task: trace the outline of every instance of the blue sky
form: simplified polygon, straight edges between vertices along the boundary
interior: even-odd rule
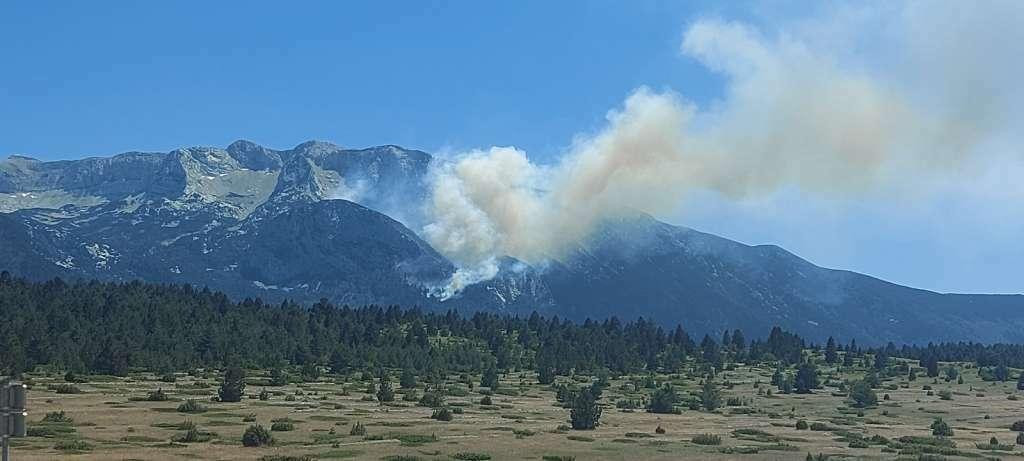
[[[535,163],[554,163],[577,135],[598,132],[606,123],[605,116],[638,87],[674,91],[699,108],[713,107],[728,95],[728,77],[680,51],[683,34],[698,19],[719,18],[763,28],[768,35],[787,24],[818,38],[817,18],[839,16],[845,6],[829,2],[809,13],[805,4],[690,2],[539,2],[39,2],[5,4],[0,19],[0,156],[18,153],[48,160],[112,154],[130,150],[165,151],[188,145],[225,145],[242,137],[274,148],[286,148],[312,138],[355,147],[392,143],[439,153],[511,144],[527,152]],[[819,196],[785,189],[737,201],[716,195],[700,196],[658,217],[753,244],[776,243],[823,266],[855,270],[913,286],[942,291],[1024,292],[1019,266],[1024,254],[1019,238],[1024,231],[1018,138],[996,137],[986,145],[1010,145],[999,153],[1011,160],[958,181],[956,175],[932,178],[920,187],[888,188],[851,196]],[[841,48],[851,66],[907,61],[889,55],[871,18],[848,28],[858,46]],[[1001,16],[1012,25],[1021,26],[1018,7]],[[1000,51],[1002,56],[1021,56],[1013,48]],[[825,42],[846,38],[830,31]],[[997,67],[991,73],[1014,74]],[[978,57],[968,49],[959,55]]]

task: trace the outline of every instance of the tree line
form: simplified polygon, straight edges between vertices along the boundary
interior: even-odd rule
[[[137,282],[64,281],[60,278],[38,283],[2,273],[0,282],[0,372],[15,374],[45,363],[72,372],[123,375],[131,369],[173,371],[207,367],[224,368],[234,366],[270,369],[286,366],[329,367],[334,370],[375,370],[384,367],[416,370],[420,374],[519,369],[536,369],[542,382],[560,374],[608,372],[616,374],[680,369],[688,359],[720,370],[725,363],[770,361],[789,365],[802,363],[807,345],[802,337],[774,327],[765,338],[749,339],[741,330],[726,331],[719,340],[706,334],[698,343],[680,325],[670,330],[643,318],[625,322],[615,317],[577,323],[534,313],[527,317],[490,313],[429,312],[392,306],[341,307],[324,300],[307,307],[290,301],[272,305],[255,298],[234,302],[221,293],[185,285],[166,285]],[[849,357],[873,353],[922,359],[953,360],[1019,367],[1024,366],[1024,348],[1020,345],[986,345],[966,343],[862,349],[854,344],[838,346],[829,346]]]

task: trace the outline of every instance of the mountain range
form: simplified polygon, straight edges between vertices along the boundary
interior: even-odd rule
[[[432,155],[395,146],[349,149],[313,140],[287,150],[276,150],[239,140],[226,148],[192,147],[165,153],[128,152],[111,157],[47,162],[17,155],[0,162],[0,268],[26,277],[187,283],[219,290],[235,298],[256,297],[274,301],[286,299],[308,302],[324,298],[349,305],[396,304],[434,309],[484,310],[526,314],[533,311],[575,320],[641,316],[669,327],[680,323],[693,334],[720,334],[723,329],[740,328],[754,336],[776,324],[816,341],[832,336],[865,344],[946,341],[1024,342],[1024,296],[943,294],[901,286],[858,273],[822,268],[773,245],[750,246],[692,229],[667,224],[632,210],[607,221],[557,259],[536,267],[507,257],[496,278],[469,287],[456,297],[443,301],[429,294],[452,275],[457,267],[417,235],[425,221],[421,204],[427,199]]]

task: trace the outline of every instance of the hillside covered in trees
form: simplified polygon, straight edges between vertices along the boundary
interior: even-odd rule
[[[339,307],[324,301],[308,306],[287,302],[272,305],[253,298],[236,303],[223,294],[185,285],[98,282],[30,281],[0,273],[0,371],[20,372],[45,363],[71,371],[120,375],[132,368],[166,371],[237,365],[264,368],[287,366],[322,366],[337,370],[388,367],[414,369],[422,373],[441,373],[490,369],[536,369],[542,376],[582,371],[619,373],[678,370],[689,359],[719,368],[730,362],[777,361],[788,364],[800,364],[809,345],[800,337],[775,327],[769,332],[726,331],[722,338],[692,339],[681,325],[667,330],[649,321],[622,322],[615,317],[576,323],[534,313],[526,318],[478,312],[466,317],[454,311],[431,313],[394,306]],[[1024,367],[1024,345],[958,343],[861,349],[853,342],[845,346],[828,341],[826,355],[845,349],[844,357],[858,358],[899,356],[921,360],[923,367],[934,361],[972,361],[981,366]]]

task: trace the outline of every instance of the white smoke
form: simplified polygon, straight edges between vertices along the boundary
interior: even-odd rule
[[[1021,100],[1020,85],[1007,78],[1005,72],[1021,65],[1012,61],[1024,55],[1024,2],[952,4],[970,10],[969,14],[935,13],[931,4],[910,4],[898,9],[864,10],[853,21],[833,17],[819,18],[814,27],[794,26],[769,35],[745,24],[712,20],[696,21],[684,34],[681,51],[726,79],[723,99],[702,110],[673,92],[639,88],[626,98],[622,108],[608,113],[606,127],[595,135],[579,138],[557,164],[546,168],[531,163],[525,152],[510,146],[468,152],[434,171],[425,237],[461,268],[439,295],[448,298],[470,284],[493,277],[498,272],[496,259],[506,254],[531,263],[559,257],[569,245],[585,237],[597,223],[629,207],[655,213],[673,208],[691,191],[714,191],[736,198],[768,193],[785,186],[829,196],[868,190],[933,174],[980,154],[979,145],[1009,127]],[[849,51],[870,45],[884,47],[876,62]],[[972,45],[1001,47],[1001,56]],[[957,60],[975,68],[959,67]]]

